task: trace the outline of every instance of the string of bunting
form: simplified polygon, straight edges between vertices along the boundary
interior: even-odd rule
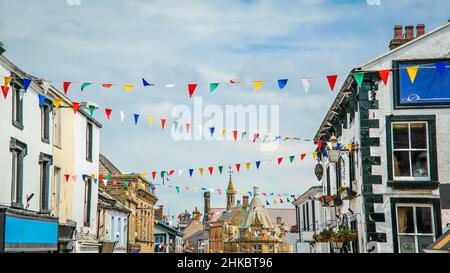
[[[66,95],[69,90],[74,84],[78,84],[81,92],[83,92],[87,87],[98,86],[107,89],[111,88],[113,86],[121,86],[124,91],[130,92],[137,86],[147,87],[160,86],[167,88],[173,88],[178,85],[175,83],[162,84],[151,82],[142,77],[142,84],[118,83],[81,82],[69,81],[41,80],[44,90],[49,88],[51,83],[62,83],[63,90]],[[359,87],[361,86],[364,75],[371,72],[377,72],[386,86],[390,72],[394,70],[406,69],[412,83],[413,83],[420,69],[436,68],[440,75],[443,75],[448,63],[446,62],[439,62],[434,64],[413,65],[399,68],[390,68],[371,71],[372,70],[352,72],[352,74]],[[261,89],[265,82],[270,82],[275,80],[260,80],[246,81],[231,80],[224,82],[213,82],[205,83],[208,87],[209,93],[213,93],[218,88],[220,84],[226,83],[233,85],[250,82],[253,83],[253,90],[257,91]],[[325,78],[329,86],[331,91],[334,91],[335,85],[338,78],[338,74],[332,74],[334,75],[302,77],[296,77],[293,79],[300,79],[306,93],[311,88],[311,79],[316,78]],[[192,97],[200,83],[181,83],[188,88],[187,89],[189,97]],[[8,86],[13,78],[12,76],[4,76],[5,83],[2,87],[2,91],[5,98],[8,91]],[[289,79],[279,79],[274,81],[276,81],[279,89],[283,89],[287,86]],[[25,92],[27,90],[32,80],[29,78],[23,78],[15,77],[22,80]]]

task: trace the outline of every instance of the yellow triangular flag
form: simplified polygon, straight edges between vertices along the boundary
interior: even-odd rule
[[[57,111],[62,101],[62,99],[58,98],[56,98],[54,103],[55,107],[54,110]]]
[[[127,84],[123,86],[124,90],[127,91],[131,91],[132,90],[134,86],[130,84]]]
[[[225,135],[226,129],[224,128],[222,128],[222,137]]]
[[[203,168],[199,168],[200,175],[202,176],[203,175],[203,171],[204,169]]]
[[[198,187],[193,187],[194,191],[198,192],[199,191]]]
[[[256,91],[260,89],[263,84],[263,81],[254,81],[254,91]]]
[[[277,202],[275,198],[273,201],[274,204],[277,204]]]
[[[350,153],[352,153],[352,144],[347,144],[347,147]]]
[[[411,67],[407,67],[407,71],[411,81],[411,83],[414,83],[414,81],[416,77],[419,67],[420,66],[409,66]]]
[[[251,163],[249,162],[245,163],[246,165],[246,169],[249,170],[250,168]]]
[[[8,86],[10,83],[12,79],[12,77],[4,77],[4,86]]]
[[[153,117],[151,116],[148,117],[148,122],[151,127],[152,127],[153,123]]]
[[[316,152],[312,152],[312,156],[314,160],[315,159],[317,154]]]
[[[146,173],[145,171],[141,173],[141,178],[145,179],[146,175],[147,177],[147,171]]]

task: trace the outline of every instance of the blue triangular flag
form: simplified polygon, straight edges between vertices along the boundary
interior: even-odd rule
[[[45,95],[39,94],[38,93],[39,101],[39,106],[42,107],[44,103],[46,98]]]
[[[266,199],[266,205],[270,205],[270,204]]]
[[[210,130],[211,138],[213,138],[215,128],[214,127],[210,127]]]
[[[337,143],[336,148],[338,151],[340,149],[341,145],[340,143]]]
[[[325,150],[323,150],[323,153],[325,157],[328,157],[328,152],[325,148]]]
[[[250,197],[252,197],[252,192],[250,191],[248,191]]]
[[[202,187],[201,189],[205,191],[208,189]]]
[[[194,169],[193,171],[193,169],[189,169],[189,173],[190,177],[192,177]]]
[[[137,125],[139,117],[139,114],[134,114],[134,117],[135,125]]]
[[[256,161],[256,166],[258,170],[261,162],[262,161]]]
[[[278,81],[278,85],[280,89],[283,89],[286,85],[288,81],[288,79],[279,79]]]
[[[23,84],[23,87],[25,92],[26,92],[28,88],[31,83],[31,79],[24,79],[22,80]]]
[[[152,86],[155,84],[152,84],[147,81],[143,78],[142,79],[143,85],[144,87],[148,86]]]
[[[97,178],[95,178],[94,181],[95,184],[97,184]]]
[[[436,68],[440,76],[442,76],[444,74],[446,66],[447,63],[445,62],[439,62],[437,63],[436,64]]]

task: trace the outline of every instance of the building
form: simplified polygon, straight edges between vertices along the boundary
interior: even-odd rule
[[[102,252],[127,253],[128,233],[128,226],[130,211],[125,206],[105,192],[99,188],[98,205],[98,230],[97,232],[99,240],[102,244]]]
[[[444,227],[450,222],[450,202],[440,202],[449,199],[450,170],[447,165],[450,152],[449,140],[450,106],[449,90],[450,22],[426,34],[424,25],[417,25],[415,36],[413,26],[406,26],[404,34],[402,25],[394,28],[394,38],[390,44],[390,51],[352,70],[346,79],[318,130],[315,139],[318,145],[316,173],[323,186],[322,206],[328,210],[327,215],[335,215],[336,219],[327,219],[330,223],[328,228],[334,230],[344,226],[352,229],[357,236],[355,249],[348,245],[338,251],[403,253],[420,252],[440,236]]]
[[[51,97],[46,97],[44,85],[35,78],[25,73],[11,62],[4,56],[0,54],[0,75],[6,76],[2,85],[2,97],[0,101],[0,114],[2,118],[0,125],[0,171],[1,175],[0,186],[0,252],[50,252],[57,251],[58,245],[58,218],[51,215],[50,211],[51,175],[53,171],[53,161],[52,148],[53,142],[51,125],[52,121],[51,111],[53,102]]]
[[[128,234],[128,244],[127,246],[128,252],[137,253],[149,253],[153,252],[155,247],[154,240],[154,208],[157,201],[158,200],[154,193],[154,187],[151,183],[141,176],[137,174],[122,174],[119,169],[112,164],[105,156],[100,154],[100,164],[99,169],[100,173],[103,177],[108,178],[105,183],[99,183],[101,188],[115,199],[126,206],[131,212],[129,219]]]
[[[155,223],[154,234],[154,238],[155,246],[154,253],[183,253],[183,235],[180,231],[173,227],[169,226],[166,221],[164,221]]]

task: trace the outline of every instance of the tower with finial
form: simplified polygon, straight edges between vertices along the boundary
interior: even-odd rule
[[[232,180],[232,174],[233,172],[231,166],[229,166],[228,169],[229,177],[229,181],[226,196],[227,194],[227,201],[226,210],[229,210],[235,206],[235,193],[234,186]]]

